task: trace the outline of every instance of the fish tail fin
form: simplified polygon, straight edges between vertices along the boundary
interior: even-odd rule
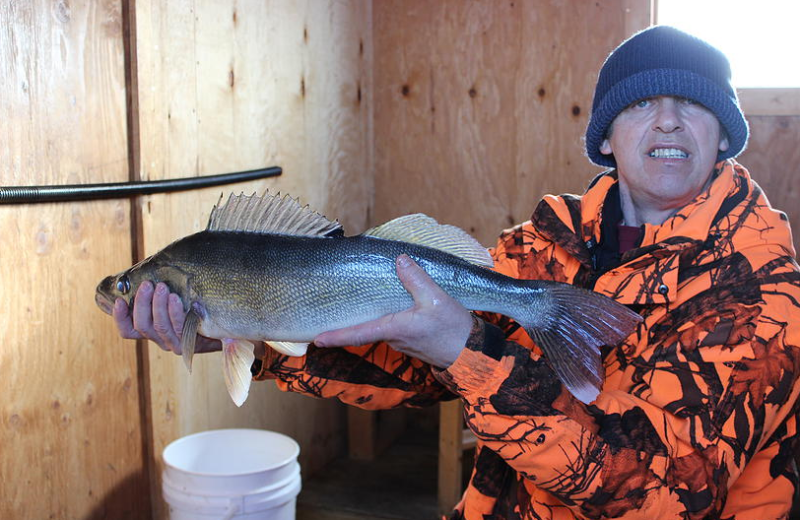
[[[254,352],[254,344],[250,341],[238,339],[223,339],[223,374],[226,386],[230,396],[237,406],[241,406],[247,399],[252,378],[250,369],[255,359]]]
[[[546,304],[544,313],[538,305],[539,312],[526,323],[524,319],[518,321],[542,350],[558,377],[576,398],[587,404],[595,400],[602,386],[604,373],[601,358],[600,346],[616,345],[630,335],[642,320],[641,316],[617,302],[601,294],[562,283],[546,282],[547,289],[546,294],[551,298]]]

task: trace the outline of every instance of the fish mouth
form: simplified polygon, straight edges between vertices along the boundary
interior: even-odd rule
[[[109,299],[106,295],[100,293],[96,293],[95,298],[96,303],[101,310],[107,314],[112,315],[114,304],[114,302]]]

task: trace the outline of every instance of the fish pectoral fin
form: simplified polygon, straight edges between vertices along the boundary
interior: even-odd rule
[[[195,351],[196,339],[200,323],[200,318],[194,310],[190,310],[186,317],[182,331],[181,342],[181,347],[182,357],[187,368],[190,374],[192,369],[192,361]]]
[[[305,355],[308,347],[309,343],[282,342],[280,341],[269,341],[265,343],[275,350],[281,353],[289,356],[298,357]]]
[[[250,341],[239,339],[222,339],[223,351],[223,374],[226,386],[230,396],[237,406],[241,406],[247,399],[252,378],[250,369],[255,359],[254,352],[254,344]]]

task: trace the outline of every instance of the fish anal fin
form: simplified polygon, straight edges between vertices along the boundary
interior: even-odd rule
[[[267,341],[266,343],[272,348],[277,351],[288,356],[299,357],[305,355],[308,347],[309,343],[300,343],[277,341]]]
[[[253,343],[247,340],[226,338],[222,340],[223,362],[223,375],[226,387],[230,395],[236,406],[240,406],[244,403],[248,396],[252,377],[250,369],[255,359],[254,352],[255,347]]]
[[[366,231],[363,235],[415,244],[437,249],[448,253],[480,266],[493,267],[493,261],[487,249],[465,231],[455,226],[439,224],[435,219],[420,213],[399,217]]]
[[[286,195],[281,197],[280,193],[273,195],[268,192],[261,196],[254,195],[232,194],[224,204],[219,203],[212,209],[207,227],[208,232],[241,232],[262,234],[269,233],[299,236],[332,236],[341,234],[341,226],[338,222],[330,220],[300,203],[298,199],[294,199]]]
[[[192,361],[195,351],[196,339],[200,323],[200,317],[193,309],[188,312],[186,317],[181,335],[181,351],[183,360],[190,374],[192,370]]]

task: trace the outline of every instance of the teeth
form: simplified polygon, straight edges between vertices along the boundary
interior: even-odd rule
[[[650,157],[659,158],[675,159],[686,158],[687,154],[679,149],[669,148],[660,148],[652,151],[649,155]]]

